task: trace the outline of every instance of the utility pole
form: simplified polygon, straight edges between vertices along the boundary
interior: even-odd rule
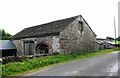
[[[114,18],[114,28],[115,40],[115,45],[116,43],[116,27],[115,20],[115,16]]]

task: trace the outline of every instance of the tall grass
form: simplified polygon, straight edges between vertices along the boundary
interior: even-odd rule
[[[1,73],[3,78],[4,77],[11,75],[15,73],[20,73],[22,72],[31,70],[37,68],[42,68],[46,66],[62,62],[73,60],[79,58],[83,58],[95,55],[102,54],[109,52],[116,51],[116,50],[120,50],[120,48],[114,48],[116,49],[111,49],[96,51],[88,51],[82,52],[84,51],[80,52],[76,52],[71,54],[63,55],[65,54],[54,55],[42,57],[38,57],[31,59],[27,59],[21,62],[13,62],[1,65],[0,66],[1,68],[2,66],[2,73]]]

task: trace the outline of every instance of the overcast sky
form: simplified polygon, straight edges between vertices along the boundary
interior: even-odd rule
[[[4,29],[8,32],[13,35],[17,33],[23,29],[29,27],[46,23],[53,21],[62,19],[72,17],[78,15],[82,15],[88,23],[93,30],[97,35],[97,37],[102,38],[106,38],[106,36],[109,36],[114,37],[114,23],[113,18],[115,15],[116,21],[116,25],[118,29],[118,1],[120,0],[0,0],[0,28]]]

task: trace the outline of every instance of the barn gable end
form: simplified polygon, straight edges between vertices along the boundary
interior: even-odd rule
[[[95,50],[96,46],[96,35],[92,30],[88,24],[82,16],[78,16],[70,25],[69,23],[69,26],[60,33],[61,39],[61,43],[63,47],[65,53],[69,53],[81,51]]]

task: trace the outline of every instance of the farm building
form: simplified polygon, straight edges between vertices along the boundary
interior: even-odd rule
[[[112,42],[109,40],[101,38],[96,38],[97,44],[98,49],[108,49],[116,47],[116,44],[113,42]]]
[[[44,24],[31,27],[27,28],[24,29],[13,36],[12,35],[11,39],[16,46],[18,51],[18,55],[25,55],[42,54],[49,54],[64,53],[66,54],[79,51],[88,50],[95,50],[96,46],[96,35],[88,24],[85,20],[81,15],[80,15],[72,17],[60,20],[59,20]]]
[[[1,53],[2,57],[9,56],[16,56],[16,52],[17,50],[14,44],[9,40],[0,40],[0,55]]]

